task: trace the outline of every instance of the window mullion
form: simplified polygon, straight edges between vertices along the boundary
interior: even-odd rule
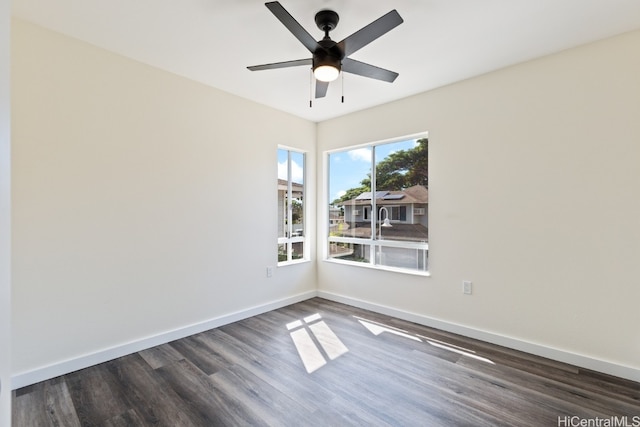
[[[292,158],[291,151],[288,151],[287,154],[287,219],[287,234],[288,238],[287,245],[287,260],[290,261],[292,260],[292,251],[293,253],[292,243],[291,239],[293,235],[293,226],[292,222],[293,216],[292,193]]]
[[[376,231],[376,225],[378,221],[378,212],[376,196],[377,185],[376,180],[376,146],[372,147],[371,164],[371,202],[372,206],[371,225],[371,243],[370,247],[371,255],[369,260],[372,265],[376,265],[376,257],[378,248],[375,242],[377,240]]]

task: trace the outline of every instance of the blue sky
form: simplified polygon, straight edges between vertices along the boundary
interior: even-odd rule
[[[329,172],[330,176],[329,203],[342,196],[346,190],[360,186],[360,182],[365,178],[370,171],[371,167],[371,155],[373,147],[369,146],[345,151],[331,153],[329,157]],[[396,151],[410,149],[416,146],[416,139],[408,140],[385,144],[380,145],[376,145],[376,161],[379,162],[391,153]]]

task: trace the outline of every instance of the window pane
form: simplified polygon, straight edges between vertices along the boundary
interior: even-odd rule
[[[303,207],[304,191],[304,154],[295,152],[291,152],[291,174],[290,178],[291,182],[291,206],[292,224],[291,237],[304,236],[304,211]]]
[[[288,224],[287,222],[288,184],[289,177],[288,173],[289,169],[288,150],[278,149],[278,237],[286,237]]]
[[[330,242],[329,257],[334,259],[338,259],[348,261],[352,261],[366,263],[370,263],[371,250],[371,246],[367,244],[360,244],[336,242]]]
[[[357,237],[371,238],[371,224],[370,220],[371,190],[371,165],[372,147],[367,147],[329,154],[329,188],[330,196],[329,216],[330,220],[329,233],[332,236]]]
[[[304,243],[302,242],[293,242],[292,245],[292,259],[302,259],[304,256]]]
[[[428,253],[426,249],[421,249],[394,247],[389,247],[379,246],[376,255],[376,264],[397,268],[411,269],[416,270],[427,271],[427,257]]]
[[[428,242],[427,208],[428,204],[428,145],[427,138],[403,141],[375,146],[376,172],[376,205],[378,212],[378,228],[387,216],[390,220],[386,229],[383,225],[383,233],[386,240],[395,240],[419,242]]]
[[[286,244],[278,244],[278,262],[282,262],[287,261],[287,253]]]

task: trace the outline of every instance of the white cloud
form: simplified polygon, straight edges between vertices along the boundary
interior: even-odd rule
[[[285,162],[279,162],[278,165],[278,179],[281,179],[286,180],[287,178],[287,163]]]
[[[358,161],[371,162],[371,158],[372,152],[370,148],[358,148],[360,149],[355,149],[348,152],[349,157],[354,161]]]
[[[303,183],[304,174],[302,166],[301,166],[294,161],[292,161],[291,169],[292,177],[292,181],[298,183]],[[287,161],[283,162],[278,162],[278,179],[287,180]]]

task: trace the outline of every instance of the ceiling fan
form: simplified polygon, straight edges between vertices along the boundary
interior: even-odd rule
[[[392,82],[397,78],[398,73],[355,60],[347,57],[402,23],[404,21],[395,9],[391,11],[339,42],[333,41],[329,36],[329,32],[336,28],[340,16],[332,10],[321,10],[315,16],[316,25],[325,34],[322,40],[316,41],[289,13],[278,1],[264,3],[265,5],[306,48],[312,53],[312,58],[303,59],[259,65],[246,67],[252,71],[266,70],[307,65],[311,65],[316,81],[315,98],[325,97],[329,83],[337,78],[341,71],[388,82]]]

